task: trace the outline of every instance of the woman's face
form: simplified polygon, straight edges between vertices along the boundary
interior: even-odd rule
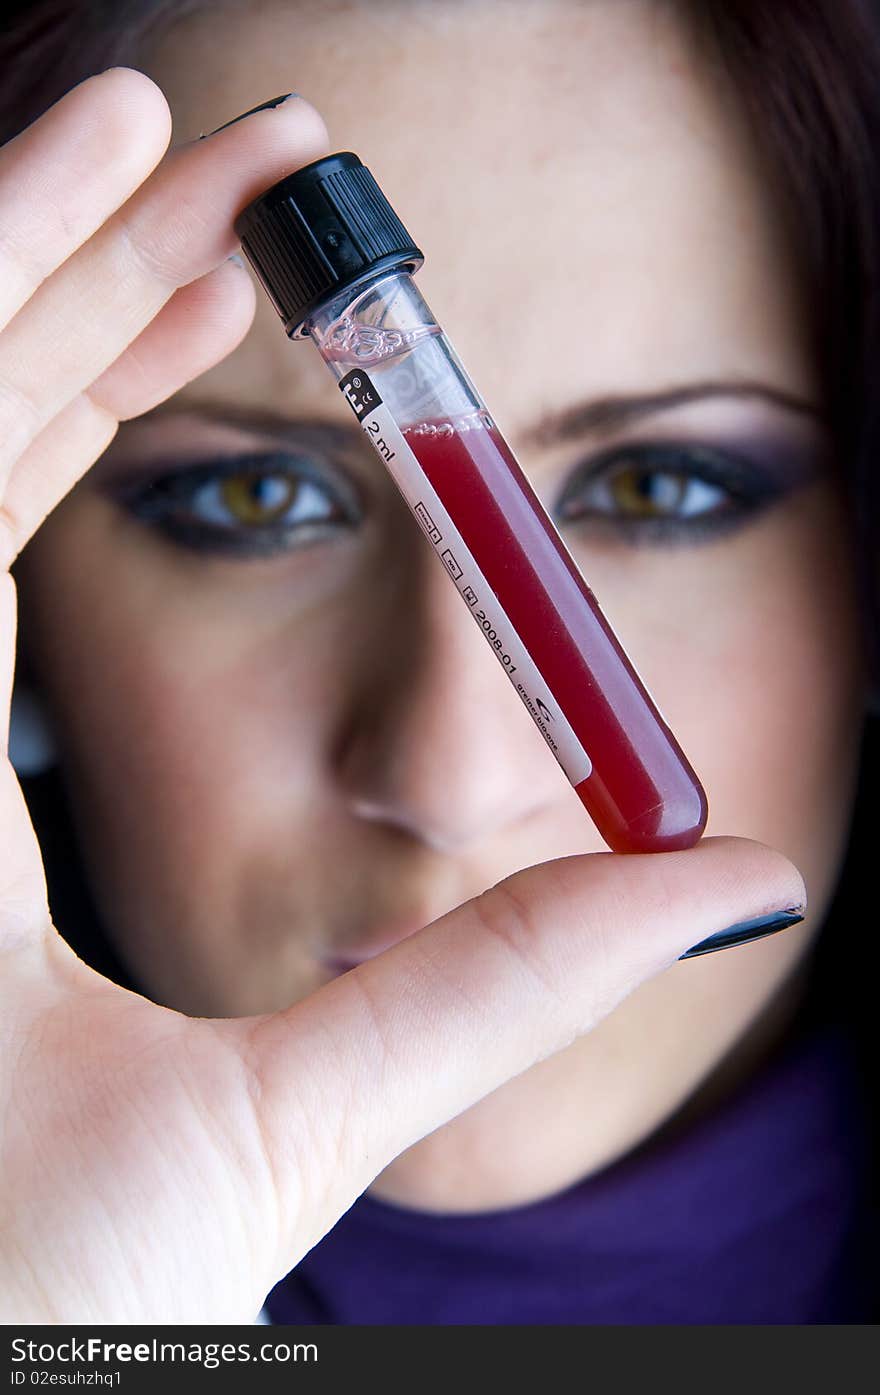
[[[811,904],[806,926],[735,951],[681,964],[640,990],[593,1033],[511,1083],[398,1159],[375,1183],[375,1193],[428,1208],[465,1209],[513,1204],[564,1186],[636,1143],[696,1091],[730,1048],[765,1028],[826,909],[843,854],[857,761],[864,688],[847,524],[833,479],[799,265],[773,172],[763,167],[721,72],[689,43],[671,6],[614,0],[482,0],[478,3],[323,3],[235,6],[181,23],[143,62],[168,95],[181,142],[292,86],[325,115],[333,148],[357,150],[428,257],[418,281],[709,793],[709,832],[747,836],[779,847],[804,873]],[[290,344],[262,292],[254,330],[232,356],[159,410],[122,428],[110,451],[42,528],[21,567],[25,641],[55,711],[86,863],[108,931],[145,992],[194,1015],[244,1015],[283,1007],[325,983],[343,961],[375,953],[526,864],[605,847],[309,343]]]

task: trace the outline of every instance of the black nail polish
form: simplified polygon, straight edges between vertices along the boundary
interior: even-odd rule
[[[262,110],[274,108],[280,105],[290,97],[296,97],[298,94],[291,92],[277,97],[267,101],[255,107],[225,123],[211,132],[203,134],[198,138],[203,139],[208,135],[212,135],[253,114]]]
[[[804,913],[803,908],[791,908],[737,923],[699,942],[678,958],[685,959],[702,955],[726,948],[744,944],[764,937],[803,921]]]

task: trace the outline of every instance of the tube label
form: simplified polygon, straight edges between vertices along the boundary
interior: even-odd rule
[[[537,726],[572,785],[577,786],[592,773],[592,762],[544,681],[541,674],[488,583],[447,510],[368,375],[362,369],[354,369],[339,380],[339,386],[383,462],[474,617]]]

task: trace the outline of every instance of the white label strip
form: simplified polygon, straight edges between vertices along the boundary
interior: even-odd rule
[[[386,466],[522,700],[572,785],[577,785],[592,773],[592,761],[545,684],[540,672],[514,628],[412,450],[387,408],[380,401],[372,405],[378,395],[364,372],[358,371],[353,392],[349,386],[350,373],[339,384],[361,421],[362,428]]]

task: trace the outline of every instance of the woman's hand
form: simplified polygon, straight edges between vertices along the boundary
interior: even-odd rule
[[[0,1101],[4,1113],[0,1158],[0,1318],[7,1322],[252,1321],[269,1289],[320,1239],[380,1171],[404,1149],[596,1023],[639,983],[667,968],[691,945],[730,923],[805,900],[802,878],[783,856],[746,839],[710,838],[688,852],[624,857],[610,854],[568,857],[523,871],[277,1015],[225,1020],[189,1019],[107,982],[77,959],[50,923],[39,850],[14,773],[5,757],[0,763]],[[15,591],[7,568],[47,514],[110,443],[119,422],[149,409],[232,350],[249,326],[255,299],[248,274],[226,260],[235,247],[233,216],[263,188],[326,151],[326,131],[314,110],[297,99],[165,155],[171,121],[162,93],[139,72],[115,68],[77,87],[0,153],[0,726],[5,742],[15,639]]]

